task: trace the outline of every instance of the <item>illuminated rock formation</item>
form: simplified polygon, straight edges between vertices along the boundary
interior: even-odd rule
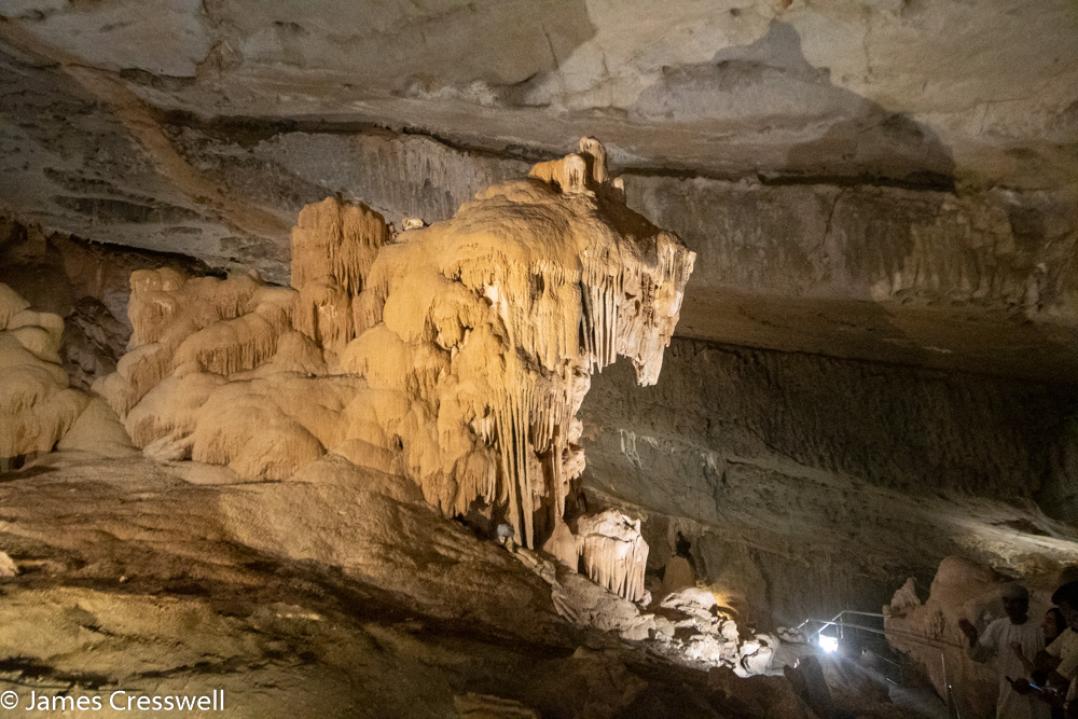
[[[4,463],[23,456],[51,451],[86,407],[88,399],[83,393],[69,387],[68,376],[60,363],[59,349],[63,330],[63,320],[55,314],[31,310],[28,302],[4,284],[0,284],[0,462]]]
[[[292,285],[298,292],[293,316],[295,327],[333,356],[366,328],[356,323],[353,317],[353,301],[363,289],[365,278],[380,248],[386,244],[389,233],[383,218],[367,208],[343,204],[333,198],[328,198],[322,202],[307,206],[301,212],[292,234]]]
[[[549,534],[562,515],[570,482],[584,469],[579,442],[581,427],[575,416],[588,389],[589,377],[621,355],[631,358],[641,385],[654,383],[661,367],[662,351],[672,334],[694,257],[676,238],[655,228],[625,208],[616,187],[593,180],[606,175],[601,155],[582,151],[532,174],[554,178],[551,183],[519,180],[491,188],[461,208],[452,220],[402,235],[399,242],[386,247],[375,260],[359,303],[356,324],[372,328],[344,351],[342,367],[365,376],[372,386],[420,398],[437,430],[440,462],[408,468],[420,481],[428,501],[448,512],[463,513],[476,499],[504,505],[519,542],[533,547],[538,534]],[[401,365],[416,367],[415,373],[401,373]]]
[[[169,270],[134,273],[129,313],[134,330],[130,351],[97,387],[122,416],[134,442],[155,456],[227,464],[247,479],[283,479],[330,450],[357,464],[409,476],[418,483],[427,501],[447,514],[465,514],[476,504],[512,525],[519,543],[533,548],[561,524],[570,484],[584,469],[578,413],[592,375],[621,356],[630,358],[640,385],[656,382],[695,257],[677,238],[658,229],[625,207],[620,186],[609,180],[602,146],[586,138],[579,153],[535,167],[530,178],[493,186],[462,207],[452,219],[391,237],[380,215],[330,199],[304,209],[293,233],[292,289],[268,287],[252,277],[188,278]],[[626,597],[641,598],[646,547],[637,535],[628,556],[621,556],[618,533],[610,548],[600,547],[602,533],[586,534],[580,547],[589,572]]]
[[[595,582],[632,601],[642,601],[645,597],[644,578],[649,547],[640,535],[640,520],[632,520],[616,510],[607,510],[599,514],[584,517],[578,522],[579,548],[586,574]]]

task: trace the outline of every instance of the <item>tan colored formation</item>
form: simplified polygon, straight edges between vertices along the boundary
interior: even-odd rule
[[[589,578],[613,592],[635,602],[641,602],[646,598],[645,575],[649,547],[642,537],[640,519],[632,520],[616,510],[607,510],[598,514],[581,517],[577,523],[578,550],[582,558],[585,572]]]
[[[532,548],[563,525],[566,496],[584,466],[577,415],[593,374],[623,355],[632,361],[640,384],[656,382],[695,257],[674,235],[660,231],[625,206],[621,186],[609,180],[602,146],[586,138],[579,153],[535,167],[530,178],[487,188],[449,220],[391,237],[382,217],[367,209],[330,199],[303,209],[293,233],[292,289],[269,287],[252,277],[188,278],[169,270],[134,272],[129,312],[135,334],[115,373],[95,385],[123,419],[134,442],[152,456],[226,464],[248,479],[285,479],[326,452],[338,453],[357,465],[412,477],[430,504],[451,515],[478,509],[513,526],[518,542]],[[615,569],[599,569],[604,553],[588,539],[581,545],[585,561],[604,583],[630,597],[643,595],[640,540],[628,565],[619,555]]]
[[[17,458],[51,451],[87,406],[88,396],[69,386],[68,375],[61,365],[59,353],[64,324],[60,316],[50,313],[33,311],[27,301],[5,284],[0,284],[0,461],[6,469],[8,462]]]

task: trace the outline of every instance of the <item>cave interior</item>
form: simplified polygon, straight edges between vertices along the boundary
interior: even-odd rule
[[[1048,702],[1007,693],[1010,646],[985,659],[968,647],[998,622],[1029,628],[1032,652],[1045,647],[1040,624],[1058,588],[1078,579],[1078,6],[1073,1],[777,0],[416,0],[396,2],[317,0],[2,0],[0,29],[0,715],[28,716],[382,717],[1048,718]],[[1028,592],[1025,624],[1007,618],[1019,584]],[[1078,631],[1078,604],[1063,619],[1055,634]]]

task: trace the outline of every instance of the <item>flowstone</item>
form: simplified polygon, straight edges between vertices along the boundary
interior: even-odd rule
[[[556,533],[568,547],[576,541],[565,525],[566,499],[585,466],[578,412],[593,375],[622,355],[632,362],[640,385],[656,382],[696,256],[676,238],[625,207],[621,184],[609,177],[601,144],[585,137],[577,154],[535,166],[529,178],[489,187],[448,220],[393,235],[381,215],[331,198],[303,209],[292,235],[292,288],[271,287],[252,276],[188,277],[172,270],[134,272],[129,313],[134,330],[129,350],[112,374],[95,385],[122,418],[134,442],[151,456],[226,465],[248,480],[286,479],[330,451],[357,465],[406,476],[418,483],[427,502],[449,516],[478,509],[512,527],[517,543],[532,549]],[[647,550],[636,525],[629,552],[598,551],[597,538],[580,538],[588,573],[627,598],[641,599]]]

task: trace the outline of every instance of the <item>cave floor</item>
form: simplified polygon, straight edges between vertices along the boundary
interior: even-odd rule
[[[59,453],[19,471],[0,474],[0,545],[19,565],[20,575],[0,581],[0,680],[28,700],[31,690],[44,695],[105,695],[117,689],[152,694],[224,691],[230,717],[378,717],[501,716],[624,716],[736,716],[735,707],[707,686],[705,673],[671,665],[601,634],[577,630],[554,614],[549,588],[500,548],[385,487],[354,489],[327,482],[230,484],[228,471],[186,463],[162,467],[136,456],[105,460]]]

